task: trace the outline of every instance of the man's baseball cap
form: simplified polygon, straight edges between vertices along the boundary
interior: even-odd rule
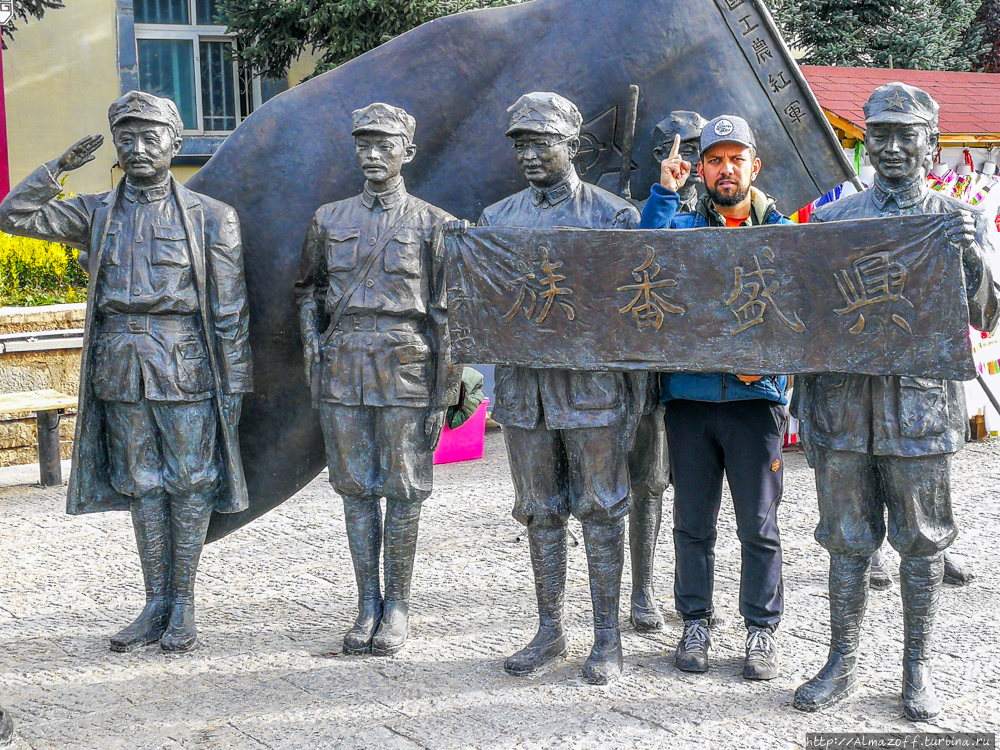
[[[579,137],[584,119],[575,104],[558,94],[549,92],[533,92],[520,97],[516,103],[508,109],[509,125],[506,134],[510,138],[514,133],[521,132],[557,135],[564,138]]]
[[[939,106],[930,95],[918,88],[899,82],[893,82],[877,88],[864,106],[865,121],[866,125],[891,123],[906,124],[926,124],[937,130],[939,117]]]
[[[408,113],[404,109],[383,103],[374,103],[352,112],[352,135],[364,132],[370,132],[403,136],[408,142],[412,143],[415,134],[416,120]]]
[[[181,133],[184,127],[182,118],[176,105],[172,100],[133,90],[113,102],[109,108],[108,115],[109,122],[112,129],[124,120],[133,119],[171,126],[177,135]]]
[[[712,146],[718,143],[734,143],[749,148],[756,149],[755,137],[749,125],[743,118],[732,115],[723,115],[713,119],[706,124],[701,134],[701,150],[703,154]]]

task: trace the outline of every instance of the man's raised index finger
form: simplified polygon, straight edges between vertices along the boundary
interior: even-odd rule
[[[673,158],[678,156],[681,142],[681,137],[679,133],[675,135],[673,146],[668,158]]]

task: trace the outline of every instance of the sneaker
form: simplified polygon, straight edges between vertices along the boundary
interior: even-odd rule
[[[682,637],[676,649],[674,661],[677,668],[687,672],[706,672],[708,668],[708,651],[711,645],[710,635],[707,629],[708,621],[703,619],[686,621]]]
[[[779,661],[776,640],[768,630],[750,626],[746,642],[746,652],[743,675],[746,679],[757,680],[771,680],[779,675]]]

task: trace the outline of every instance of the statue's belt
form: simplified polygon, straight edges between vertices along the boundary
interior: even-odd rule
[[[337,324],[336,328],[331,330],[339,332],[371,331],[398,331],[418,333],[422,332],[422,325],[420,321],[413,319],[387,315],[372,315],[355,314],[353,315],[344,315]]]
[[[152,331],[175,332],[183,333],[200,331],[202,327],[202,322],[199,315],[195,314],[186,315],[166,314],[147,314],[143,315],[108,315],[102,318],[99,324],[99,331],[109,333],[127,333],[140,334]]]

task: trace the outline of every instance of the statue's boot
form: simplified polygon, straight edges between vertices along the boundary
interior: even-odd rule
[[[944,552],[944,573],[943,582],[955,586],[964,586],[970,584],[976,577],[975,572],[968,566],[963,564],[956,558],[947,552]]]
[[[194,597],[197,569],[211,516],[212,494],[192,494],[181,496],[171,496],[170,515],[172,538],[171,612],[169,625],[160,642],[162,650],[173,652],[186,652],[194,648],[197,642]]]
[[[885,590],[890,588],[893,584],[893,578],[884,554],[880,547],[872,557],[872,562],[869,583],[871,589],[878,590]]]
[[[10,714],[0,706],[0,746],[5,746],[12,743],[14,732],[14,725]]]
[[[597,685],[606,685],[615,681],[621,676],[624,664],[619,624],[620,587],[624,561],[624,520],[611,524],[583,523],[583,531],[588,562],[590,585],[594,616],[595,640],[592,650],[583,667],[583,675],[586,682]]]
[[[372,640],[372,654],[386,656],[397,653],[404,646],[408,633],[408,623],[410,590],[417,540],[421,506],[419,502],[387,498],[384,540],[385,595],[383,615]]]
[[[831,646],[827,662],[816,676],[798,687],[794,695],[793,706],[801,711],[813,712],[837,703],[855,692],[858,686],[856,668],[861,626],[866,608],[871,557],[853,557],[831,553],[829,580],[831,632]]]
[[[937,610],[944,569],[944,557],[941,553],[927,557],[901,557],[900,572],[904,626],[903,676],[902,694],[905,716],[911,720],[920,721],[928,720],[941,712],[942,708],[933,688],[930,650],[932,639],[933,621]]]
[[[652,578],[655,549],[662,517],[662,496],[652,497],[638,497],[634,498],[629,520],[629,531],[632,585],[630,621],[637,632],[649,632],[662,630],[666,625],[656,601]]]
[[[166,494],[160,493],[154,496],[132,499],[130,505],[132,520],[143,574],[146,598],[145,607],[133,623],[110,638],[111,651],[126,652],[159,641],[168,626],[170,611],[169,585],[171,561],[170,548],[171,544],[168,500]]]
[[[565,524],[552,527],[540,527],[529,524],[527,532],[539,615],[539,627],[535,635],[528,645],[505,660],[504,667],[507,672],[516,676],[523,676],[535,672],[554,660],[564,657],[567,653],[567,645],[563,628],[563,610],[566,579],[567,549],[567,530]]]
[[[371,652],[372,638],[383,616],[383,604],[379,576],[379,561],[382,542],[382,520],[379,498],[361,498],[343,496],[348,541],[354,567],[359,599],[357,620],[343,638],[343,653],[351,655]]]

